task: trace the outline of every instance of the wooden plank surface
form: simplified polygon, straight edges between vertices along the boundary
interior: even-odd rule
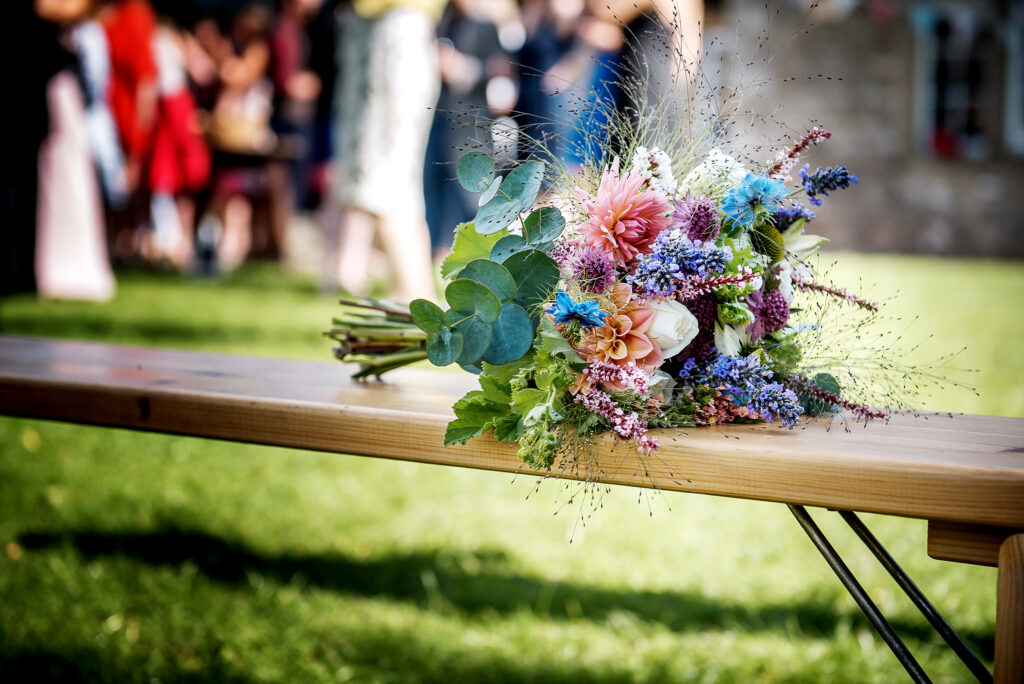
[[[440,443],[454,400],[476,383],[469,374],[409,369],[389,373],[384,382],[356,383],[348,378],[353,369],[336,362],[307,362],[0,336],[0,413],[300,448],[505,471],[526,471],[515,455],[515,448],[486,437],[447,449]],[[645,460],[613,439],[604,440],[596,452],[596,462],[573,469],[572,476],[597,478],[603,482],[999,526],[1024,530],[1024,420],[994,417],[933,415],[925,417],[897,416],[887,424],[853,425],[849,431],[829,420],[811,421],[793,431],[765,425],[676,430],[658,435],[663,447]]]

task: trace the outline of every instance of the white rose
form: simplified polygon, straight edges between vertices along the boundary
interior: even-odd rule
[[[665,299],[659,302],[653,302],[648,304],[655,312],[650,326],[647,332],[647,336],[658,345],[666,359],[671,357],[678,353],[692,341],[698,333],[699,323],[692,313],[682,304],[674,300]]]

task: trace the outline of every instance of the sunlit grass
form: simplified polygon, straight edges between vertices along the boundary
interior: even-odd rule
[[[586,527],[576,530],[572,511],[555,512],[564,495],[555,481],[527,500],[533,480],[494,473],[4,418],[0,431],[0,680],[171,681],[894,681],[903,670],[874,634],[783,506],[773,504],[613,488]],[[120,279],[118,299],[106,305],[41,303],[27,297],[3,302],[3,331],[300,358],[329,359],[329,342],[319,337],[333,313],[333,298],[316,294],[312,282],[268,268],[250,269],[222,284],[137,273]],[[996,340],[1020,336],[1023,271],[1018,264],[843,255],[837,281],[878,281],[880,292],[900,287],[906,312],[921,313],[921,337],[935,330],[939,353],[965,345],[981,397],[954,390],[925,400],[926,407],[1024,416],[1024,398],[1013,384],[1024,366],[1021,353]],[[990,658],[994,631],[995,571],[927,559],[924,522],[865,515],[876,533],[965,637]],[[969,676],[852,535],[830,513],[812,512],[936,681],[961,681]],[[1008,292],[996,308],[980,292]]]

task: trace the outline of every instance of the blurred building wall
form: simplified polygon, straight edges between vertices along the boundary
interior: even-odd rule
[[[725,0],[709,3],[707,39],[716,36],[725,45],[748,45],[767,27],[769,51],[777,53],[760,78],[751,105],[764,113],[782,105],[777,117],[790,125],[792,138],[813,124],[834,132],[831,141],[812,150],[811,167],[845,164],[861,178],[858,188],[834,193],[819,210],[814,232],[830,237],[832,247],[861,250],[1024,258],[1024,2],[860,0],[830,0],[809,16],[809,34],[799,30],[808,3],[785,0],[766,4],[758,0]],[[736,43],[737,20],[744,38]]]

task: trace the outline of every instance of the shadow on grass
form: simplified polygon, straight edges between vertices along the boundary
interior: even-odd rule
[[[470,614],[486,611],[508,614],[523,610],[555,619],[577,618],[602,621],[615,612],[626,611],[643,620],[659,623],[674,631],[718,629],[765,630],[796,630],[812,636],[831,636],[840,622],[848,621],[858,628],[871,629],[865,617],[853,609],[838,615],[831,603],[805,601],[780,604],[729,604],[693,593],[628,590],[549,581],[517,573],[503,551],[450,553],[436,551],[400,554],[365,559],[343,555],[264,555],[242,545],[198,532],[171,528],[162,531],[118,534],[98,531],[82,531],[62,534],[30,533],[21,536],[20,543],[29,550],[68,544],[86,557],[118,555],[157,565],[178,565],[190,562],[213,580],[244,584],[251,573],[281,582],[306,584],[334,591],[412,601],[425,608],[438,611],[459,611]],[[925,621],[893,620],[892,625],[902,636],[935,643],[942,643]],[[995,643],[991,634],[967,633],[961,635],[976,646],[983,656],[991,659]]]

